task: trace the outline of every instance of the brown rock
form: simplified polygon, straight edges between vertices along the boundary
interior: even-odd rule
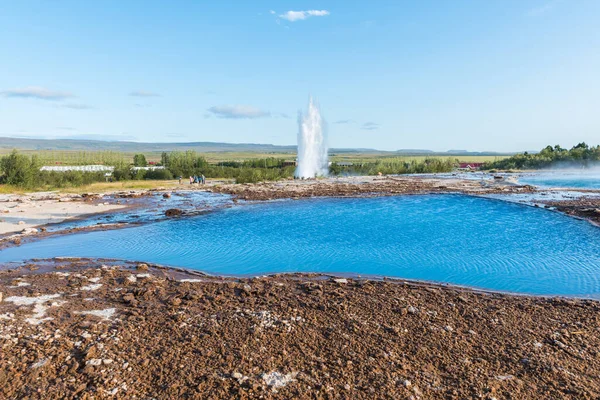
[[[78,393],[86,389],[87,388],[87,384],[85,383],[83,383],[74,388],[74,393]]]
[[[85,356],[85,360],[89,360],[92,359],[97,358],[100,353],[100,351],[97,345],[92,345],[87,351]]]
[[[174,305],[172,306],[177,306],[181,304],[182,300],[180,298],[176,297],[173,297],[169,299],[169,304]]]
[[[137,271],[138,270],[143,271],[147,271],[149,269],[148,265],[144,263],[141,263],[136,266]]]
[[[135,297],[132,293],[128,293],[122,296],[122,298],[123,302],[127,303],[131,303],[136,301]]]
[[[165,216],[170,217],[182,216],[183,212],[181,209],[172,208],[174,209],[169,209],[165,211]]]

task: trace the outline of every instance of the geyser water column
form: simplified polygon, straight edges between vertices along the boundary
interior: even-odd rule
[[[299,122],[298,143],[298,165],[295,173],[295,177],[300,178],[313,178],[321,176],[327,176],[329,167],[328,162],[328,150],[325,129],[325,123],[322,117],[318,106],[311,97],[309,101],[308,109],[306,114],[299,113],[298,124]]]

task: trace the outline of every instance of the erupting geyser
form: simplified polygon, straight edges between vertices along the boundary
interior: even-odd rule
[[[311,97],[309,103],[307,113],[304,115],[300,112],[298,121],[299,125],[298,140],[298,165],[295,173],[295,177],[300,178],[314,178],[320,176],[326,176],[328,173],[328,151],[325,130],[325,124],[320,113],[320,110]]]

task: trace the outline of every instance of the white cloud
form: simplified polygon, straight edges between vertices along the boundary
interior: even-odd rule
[[[160,97],[160,94],[154,92],[143,90],[137,90],[130,92],[129,96],[140,97]]]
[[[55,91],[51,90],[41,87],[30,86],[30,87],[11,89],[0,92],[4,97],[15,98],[31,98],[43,100],[54,101],[60,101],[69,98],[76,97],[72,94],[67,92]]]
[[[365,122],[361,127],[362,130],[376,130],[380,128],[380,124],[379,124],[375,122]]]
[[[233,119],[252,119],[264,117],[270,117],[271,113],[267,111],[262,110],[255,107],[242,105],[223,105],[221,106],[216,106],[210,107],[207,111],[211,113],[220,118]]]
[[[288,11],[285,13],[278,16],[281,18],[293,22],[306,19],[312,17],[317,17],[326,16],[330,15],[330,12],[326,10],[307,10],[305,11]]]
[[[311,10],[307,11],[308,15],[313,16],[326,16],[330,14],[330,12],[326,10]]]
[[[273,10],[270,10],[269,13],[273,15],[277,13]]]

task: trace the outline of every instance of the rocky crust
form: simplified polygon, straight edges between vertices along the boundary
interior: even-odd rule
[[[588,220],[596,225],[600,225],[600,198],[584,198],[573,200],[564,201],[544,202],[548,206],[555,207],[557,210],[566,214]]]
[[[285,275],[248,279],[220,278],[150,266],[88,260],[57,260],[0,271],[0,398],[15,399],[170,398],[278,398],[427,399],[502,398],[523,399],[554,398],[591,399],[600,397],[600,303],[591,300],[553,299],[486,293],[451,287],[395,281],[378,281],[310,275]]]
[[[413,176],[403,177],[367,177],[341,178],[333,178],[325,180],[297,180],[277,182],[267,182],[256,184],[229,184],[212,186],[209,190],[216,193],[222,193],[231,195],[240,200],[267,200],[293,198],[318,197],[338,197],[377,196],[410,194],[443,193],[490,194],[531,193],[536,191],[534,186],[508,184],[504,181],[482,183],[475,180],[422,178]]]

